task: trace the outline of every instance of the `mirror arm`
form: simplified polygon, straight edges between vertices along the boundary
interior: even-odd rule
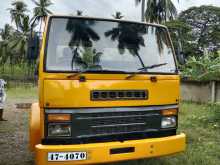
[[[34,26],[36,21],[40,19],[42,16],[38,16],[34,17],[34,19],[30,22],[29,26],[30,24],[31,30],[30,28],[30,33],[31,37],[30,35],[31,39],[33,35],[32,36]]]

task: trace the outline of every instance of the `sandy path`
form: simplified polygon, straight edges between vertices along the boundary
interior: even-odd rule
[[[15,99],[8,99],[8,100],[5,107],[4,114],[4,118],[8,121],[0,121],[0,165],[33,165],[33,155],[29,152],[28,147],[28,119],[29,109],[16,109],[15,107],[15,103],[26,102],[31,102],[35,101],[32,99],[26,100],[28,99],[17,99],[13,98]]]

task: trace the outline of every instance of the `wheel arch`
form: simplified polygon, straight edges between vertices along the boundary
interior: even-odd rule
[[[33,103],[31,107],[31,109],[29,117],[29,149],[32,151],[36,150],[35,149],[35,145],[40,144],[40,138],[41,140],[40,131],[40,110],[39,103]]]

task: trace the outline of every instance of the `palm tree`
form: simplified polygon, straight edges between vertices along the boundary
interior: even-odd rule
[[[159,23],[163,23],[169,20],[173,20],[176,16],[177,15],[177,11],[175,6],[172,2],[172,0],[148,0],[147,2],[145,15],[146,21],[151,22]],[[138,3],[142,2],[142,11],[144,8],[143,6],[144,0],[135,0],[136,4],[140,4]],[[143,10],[142,13],[143,15]]]
[[[52,0],[37,0],[39,1],[35,0],[32,0],[33,2],[36,6],[34,9],[34,18],[37,17],[41,17],[40,20],[40,31],[41,29],[43,19],[45,21],[46,16],[48,16],[48,15],[53,13],[47,8],[53,4],[51,1]]]
[[[136,7],[140,2],[141,4],[141,21],[144,22],[145,20],[145,0],[135,0]]]
[[[11,33],[13,30],[12,26],[8,25],[10,24],[5,24],[4,28],[0,30],[0,35],[3,41],[8,39],[10,37]]]
[[[12,55],[10,60],[12,65],[15,64],[22,64],[27,61],[26,60],[27,49],[28,39],[30,34],[29,17],[30,16],[26,16],[22,19],[21,26],[20,24],[21,31],[15,31],[12,36],[11,36],[9,40],[11,42],[8,45],[9,49],[10,48]],[[28,71],[30,71],[30,67],[27,68],[29,68]]]
[[[95,25],[96,22],[92,20],[76,19],[69,19],[67,23],[66,30],[71,33],[71,39],[69,43],[69,46],[72,50],[73,55],[71,65],[72,69],[74,64],[74,63],[78,55],[78,51],[80,46],[85,48],[86,47],[92,47],[94,41],[98,41],[100,38],[98,34],[93,30],[92,26]]]
[[[9,12],[10,10],[11,19],[12,23],[14,20],[17,30],[18,30],[21,24],[22,20],[22,18],[25,16],[25,12],[29,11],[27,9],[27,5],[22,1],[15,1],[11,3],[12,7],[13,8],[8,8]]]
[[[77,67],[79,67],[80,70],[85,69],[101,69],[101,66],[99,65],[101,54],[102,56],[102,52],[97,52],[97,50],[92,48],[93,47],[86,47],[82,50],[81,51],[82,55],[80,56],[77,52],[77,56],[75,57],[75,61],[74,61]]]
[[[76,15],[78,16],[82,16],[83,15],[83,11],[79,10],[77,10]]]
[[[2,72],[4,72],[4,66],[5,64],[8,60],[11,55],[11,51],[10,53],[8,46],[9,42],[9,40],[13,32],[13,28],[8,24],[5,24],[4,28],[2,30],[1,28],[0,34],[2,41],[0,41],[0,64],[2,67]]]
[[[113,15],[112,14],[113,18],[118,19],[122,19],[124,17],[121,12],[116,12],[115,15]]]
[[[100,39],[99,35],[95,32],[91,26],[93,26],[95,23],[96,22],[92,20],[74,19],[69,19],[67,23],[66,30],[70,32],[72,36],[70,41],[69,44],[70,47],[74,46],[78,47],[81,45],[85,47],[92,47],[92,41],[97,41]]]
[[[146,15],[145,13],[146,19],[147,21],[152,22],[161,23],[165,23],[165,22],[170,20],[174,20],[174,19],[177,15],[177,10],[175,6],[172,2],[171,0],[157,0],[159,1],[152,0],[148,0],[147,4]]]
[[[29,16],[25,16],[22,21],[21,26],[21,31],[17,31],[13,33],[13,34],[10,38],[11,44],[10,42],[9,46],[12,50],[13,51],[19,54],[20,54],[20,55],[19,59],[22,60],[24,59],[24,55],[26,55],[27,47],[27,42],[30,32],[29,20]]]
[[[141,25],[137,26],[136,24],[132,24],[128,25],[124,23],[118,23],[118,26],[106,32],[105,31],[105,36],[108,37],[110,37],[112,41],[118,41],[118,49],[120,54],[124,54],[125,50],[127,49],[132,55],[137,56],[139,60],[143,67],[144,67],[144,64],[139,54],[139,50],[141,47],[142,45],[144,48],[145,44],[144,40],[143,35],[147,33],[145,25]]]

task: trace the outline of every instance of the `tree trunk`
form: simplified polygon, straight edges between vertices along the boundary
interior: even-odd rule
[[[4,74],[5,72],[5,64],[2,64],[2,69],[1,73]]]
[[[145,22],[145,0],[142,0],[141,13],[141,21],[144,22]]]
[[[1,121],[5,120],[3,118],[3,108],[0,108],[0,121]]]
[[[44,20],[41,19],[40,21],[40,25],[39,32],[41,33],[42,21]]]

